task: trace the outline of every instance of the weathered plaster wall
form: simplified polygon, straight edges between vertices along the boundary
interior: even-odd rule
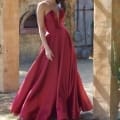
[[[32,63],[38,53],[38,52],[41,42],[39,35],[40,34],[31,34],[27,33],[29,34],[20,34],[20,64]],[[20,0],[20,19],[23,15],[23,14],[27,12],[27,11],[31,11],[34,9],[30,6],[34,5],[38,5],[36,4],[41,0]]]
[[[110,105],[111,85],[111,45],[112,37],[111,39],[112,33],[112,0],[94,0],[94,22],[95,20],[94,27],[94,67],[94,85],[95,89],[94,100],[94,111],[97,116],[99,116],[99,119],[102,120],[110,120]]]

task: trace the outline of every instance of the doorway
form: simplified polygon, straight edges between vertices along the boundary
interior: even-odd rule
[[[75,9],[75,28],[74,39],[76,52],[78,59],[78,68],[83,82],[86,90],[92,102],[93,100],[93,26],[94,23],[93,18],[93,10],[94,12],[93,4],[93,0],[76,0]]]

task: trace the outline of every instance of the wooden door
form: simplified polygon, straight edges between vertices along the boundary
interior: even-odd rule
[[[76,0],[75,15],[75,27],[76,25],[75,33],[75,46],[77,53],[78,56],[83,58],[87,58],[92,54],[93,44],[93,0]]]

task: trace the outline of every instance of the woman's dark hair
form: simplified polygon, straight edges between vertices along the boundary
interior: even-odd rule
[[[61,9],[62,7],[65,11],[66,9],[66,7],[65,0],[56,0],[56,3],[61,5]]]

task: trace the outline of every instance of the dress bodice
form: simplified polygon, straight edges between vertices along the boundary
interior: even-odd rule
[[[45,22],[45,25],[47,32],[51,33],[56,31],[58,29],[62,28],[64,25],[64,15],[65,13],[63,9],[60,9],[59,12],[59,17],[57,17],[57,14],[52,10],[50,10],[45,16],[45,20],[44,18]]]

